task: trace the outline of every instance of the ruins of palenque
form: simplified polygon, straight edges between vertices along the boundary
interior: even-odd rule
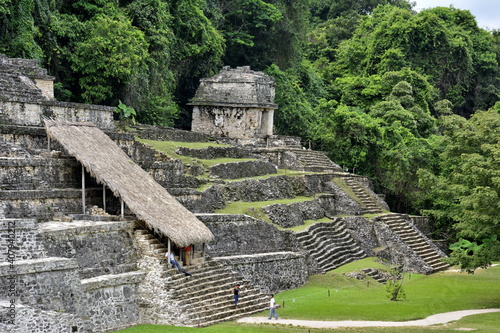
[[[215,77],[203,80],[193,101],[193,132],[150,126],[137,126],[134,132],[122,133],[115,130],[112,107],[54,101],[53,80],[34,60],[14,59],[0,56],[0,108],[1,136],[0,162],[1,190],[0,217],[1,241],[0,280],[0,332],[106,332],[145,323],[185,326],[206,326],[259,312],[267,308],[267,295],[302,286],[310,275],[323,273],[346,263],[370,256],[376,256],[409,271],[427,274],[448,267],[439,260],[446,255],[425,236],[425,218],[392,213],[383,199],[372,191],[369,179],[343,170],[322,153],[302,148],[300,138],[275,136],[272,132],[272,115],[280,107],[274,104],[274,87],[272,78],[244,67],[233,69],[225,67]],[[139,141],[136,137],[149,140],[226,143],[201,149],[178,148],[177,154],[193,158],[191,164],[170,157]],[[242,214],[216,214],[229,203],[270,201],[261,208],[262,219]],[[163,258],[170,251],[183,258],[185,246],[191,246],[192,265],[187,267],[192,278],[173,269]],[[242,159],[206,168],[196,161],[220,157]],[[231,287],[240,282],[244,296],[236,310],[232,304]],[[308,197],[289,204],[272,202],[300,197]],[[298,232],[290,228],[303,225],[307,220],[309,225]],[[377,274],[367,267],[366,274]],[[278,169],[289,171],[278,175]]]

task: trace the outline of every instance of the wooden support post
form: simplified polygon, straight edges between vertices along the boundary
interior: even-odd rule
[[[121,210],[121,219],[123,222],[124,218],[124,202],[122,198],[120,196]]]
[[[169,264],[171,251],[171,241],[169,237],[167,240],[167,265]]]
[[[82,212],[83,210],[82,214],[85,214],[85,209],[86,205],[85,198],[85,170],[83,164],[81,169],[82,173]]]
[[[106,186],[107,185],[103,184],[103,209],[105,213],[106,211]]]

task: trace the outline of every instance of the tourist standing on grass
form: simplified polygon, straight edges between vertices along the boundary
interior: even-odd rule
[[[276,302],[274,298],[274,295],[271,295],[270,298],[270,314],[268,319],[272,319],[273,315],[278,321],[278,316],[276,312]]]
[[[235,306],[236,309],[237,307],[237,306],[239,298],[240,285],[239,284],[234,287],[233,288],[233,292],[234,302],[233,302]]]

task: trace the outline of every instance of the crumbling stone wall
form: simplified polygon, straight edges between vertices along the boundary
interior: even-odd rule
[[[16,318],[14,324],[9,323],[10,301],[0,301],[0,332],[5,333],[23,333],[27,332],[32,333],[65,332],[78,333],[87,333],[91,332],[87,329],[83,319],[79,316],[73,313],[69,313],[58,311],[51,311],[43,310],[22,304],[17,304],[16,309]]]
[[[72,260],[64,258],[42,258],[22,261],[14,261],[13,265],[13,269],[16,273],[15,289],[17,294],[17,302],[43,310],[61,311],[78,314],[83,297],[79,279],[77,275],[77,264]],[[12,299],[9,295],[10,286],[11,282],[9,278],[12,274],[11,264],[7,263],[0,263],[0,299]]]
[[[267,253],[238,256],[234,256],[220,257],[216,258],[218,262],[232,270],[239,272],[244,278],[253,282],[255,286],[259,288],[262,293],[275,293],[286,290],[297,288],[306,283],[308,275],[306,259],[305,254],[294,252],[276,252],[272,253]]]
[[[306,220],[317,220],[325,217],[325,210],[314,200],[309,201],[297,202],[290,204],[274,204],[263,207],[263,210],[273,223],[285,228],[289,228],[295,226],[303,225]]]
[[[188,156],[195,158],[202,159],[232,158],[240,159],[243,158],[256,158],[259,156],[251,149],[240,147],[232,147],[211,146],[199,149],[195,149],[183,147],[178,148],[177,153],[181,155]]]
[[[36,218],[42,220],[51,219],[55,213],[61,212],[70,213],[82,213],[82,198],[81,189],[52,189],[46,190],[21,191],[23,190],[0,191],[0,199],[3,203],[3,215],[7,218]],[[86,201],[87,205],[102,205],[102,189],[86,189]]]

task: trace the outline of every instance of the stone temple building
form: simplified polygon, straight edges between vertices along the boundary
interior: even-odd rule
[[[278,108],[274,101],[275,94],[274,79],[264,73],[251,70],[249,66],[237,67],[235,70],[226,65],[218,74],[212,77],[201,79],[200,85],[190,105],[193,105],[192,126],[192,131],[204,133],[216,137],[226,137],[247,139],[256,138],[265,138],[273,134],[273,122],[274,110]]]

